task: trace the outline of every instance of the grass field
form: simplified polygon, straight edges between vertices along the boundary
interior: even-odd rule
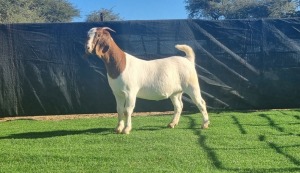
[[[114,134],[113,129],[116,124],[116,118],[97,118],[51,121],[19,120],[0,122],[0,172],[123,172],[146,172],[155,173],[160,172],[183,173],[187,172],[196,173],[203,172],[207,173],[224,172],[251,172],[255,173],[278,172],[300,172],[300,110],[274,110],[270,111],[238,112],[230,112],[210,113],[211,125],[209,129],[200,130],[201,120],[199,114],[186,114],[182,116],[179,126],[174,129],[165,128],[172,116],[159,116],[133,117],[133,130],[130,135],[122,135]]]

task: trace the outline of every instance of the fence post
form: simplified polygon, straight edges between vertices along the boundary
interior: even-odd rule
[[[104,20],[104,15],[101,11],[100,16],[100,21],[103,22]]]

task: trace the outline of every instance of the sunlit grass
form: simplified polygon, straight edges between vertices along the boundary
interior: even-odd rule
[[[161,116],[133,117],[133,130],[130,135],[119,135],[114,133],[113,129],[116,124],[116,118],[100,118],[54,121],[43,121],[23,120],[0,122],[0,172],[132,172],[229,172],[300,172],[300,112],[296,110],[272,110],[274,111],[233,112],[210,113],[211,125],[209,129],[204,130],[200,129],[201,123],[201,118],[199,114],[187,114],[182,116],[180,123],[174,130],[166,127],[172,116]]]

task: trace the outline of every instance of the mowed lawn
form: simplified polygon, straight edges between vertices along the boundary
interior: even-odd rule
[[[159,172],[182,173],[188,172],[195,173],[203,172],[207,173],[224,172],[259,172],[263,173],[270,172],[300,172],[300,110],[272,110],[270,111],[236,112],[216,112],[210,113],[211,125],[209,129],[204,130],[200,129],[201,123],[201,118],[199,114],[184,114],[181,118],[180,124],[174,129],[165,128],[171,119],[171,115],[151,116],[139,116],[133,117],[133,129],[130,135],[123,135],[115,134],[113,130],[117,122],[117,118],[96,118],[53,121],[19,120],[0,122],[0,172],[104,172],[135,172],[139,173],[144,172],[155,173]]]

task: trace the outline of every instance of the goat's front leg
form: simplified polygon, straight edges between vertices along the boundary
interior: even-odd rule
[[[126,99],[125,108],[125,128],[124,128],[122,133],[125,134],[129,134],[132,128],[131,116],[133,112],[135,106],[136,100],[136,95],[132,95],[130,96]]]
[[[124,111],[125,99],[124,95],[123,97],[121,96],[115,96],[117,105],[118,120],[118,124],[115,130],[116,133],[121,133],[123,131],[124,127],[124,119],[123,121],[124,115]]]

